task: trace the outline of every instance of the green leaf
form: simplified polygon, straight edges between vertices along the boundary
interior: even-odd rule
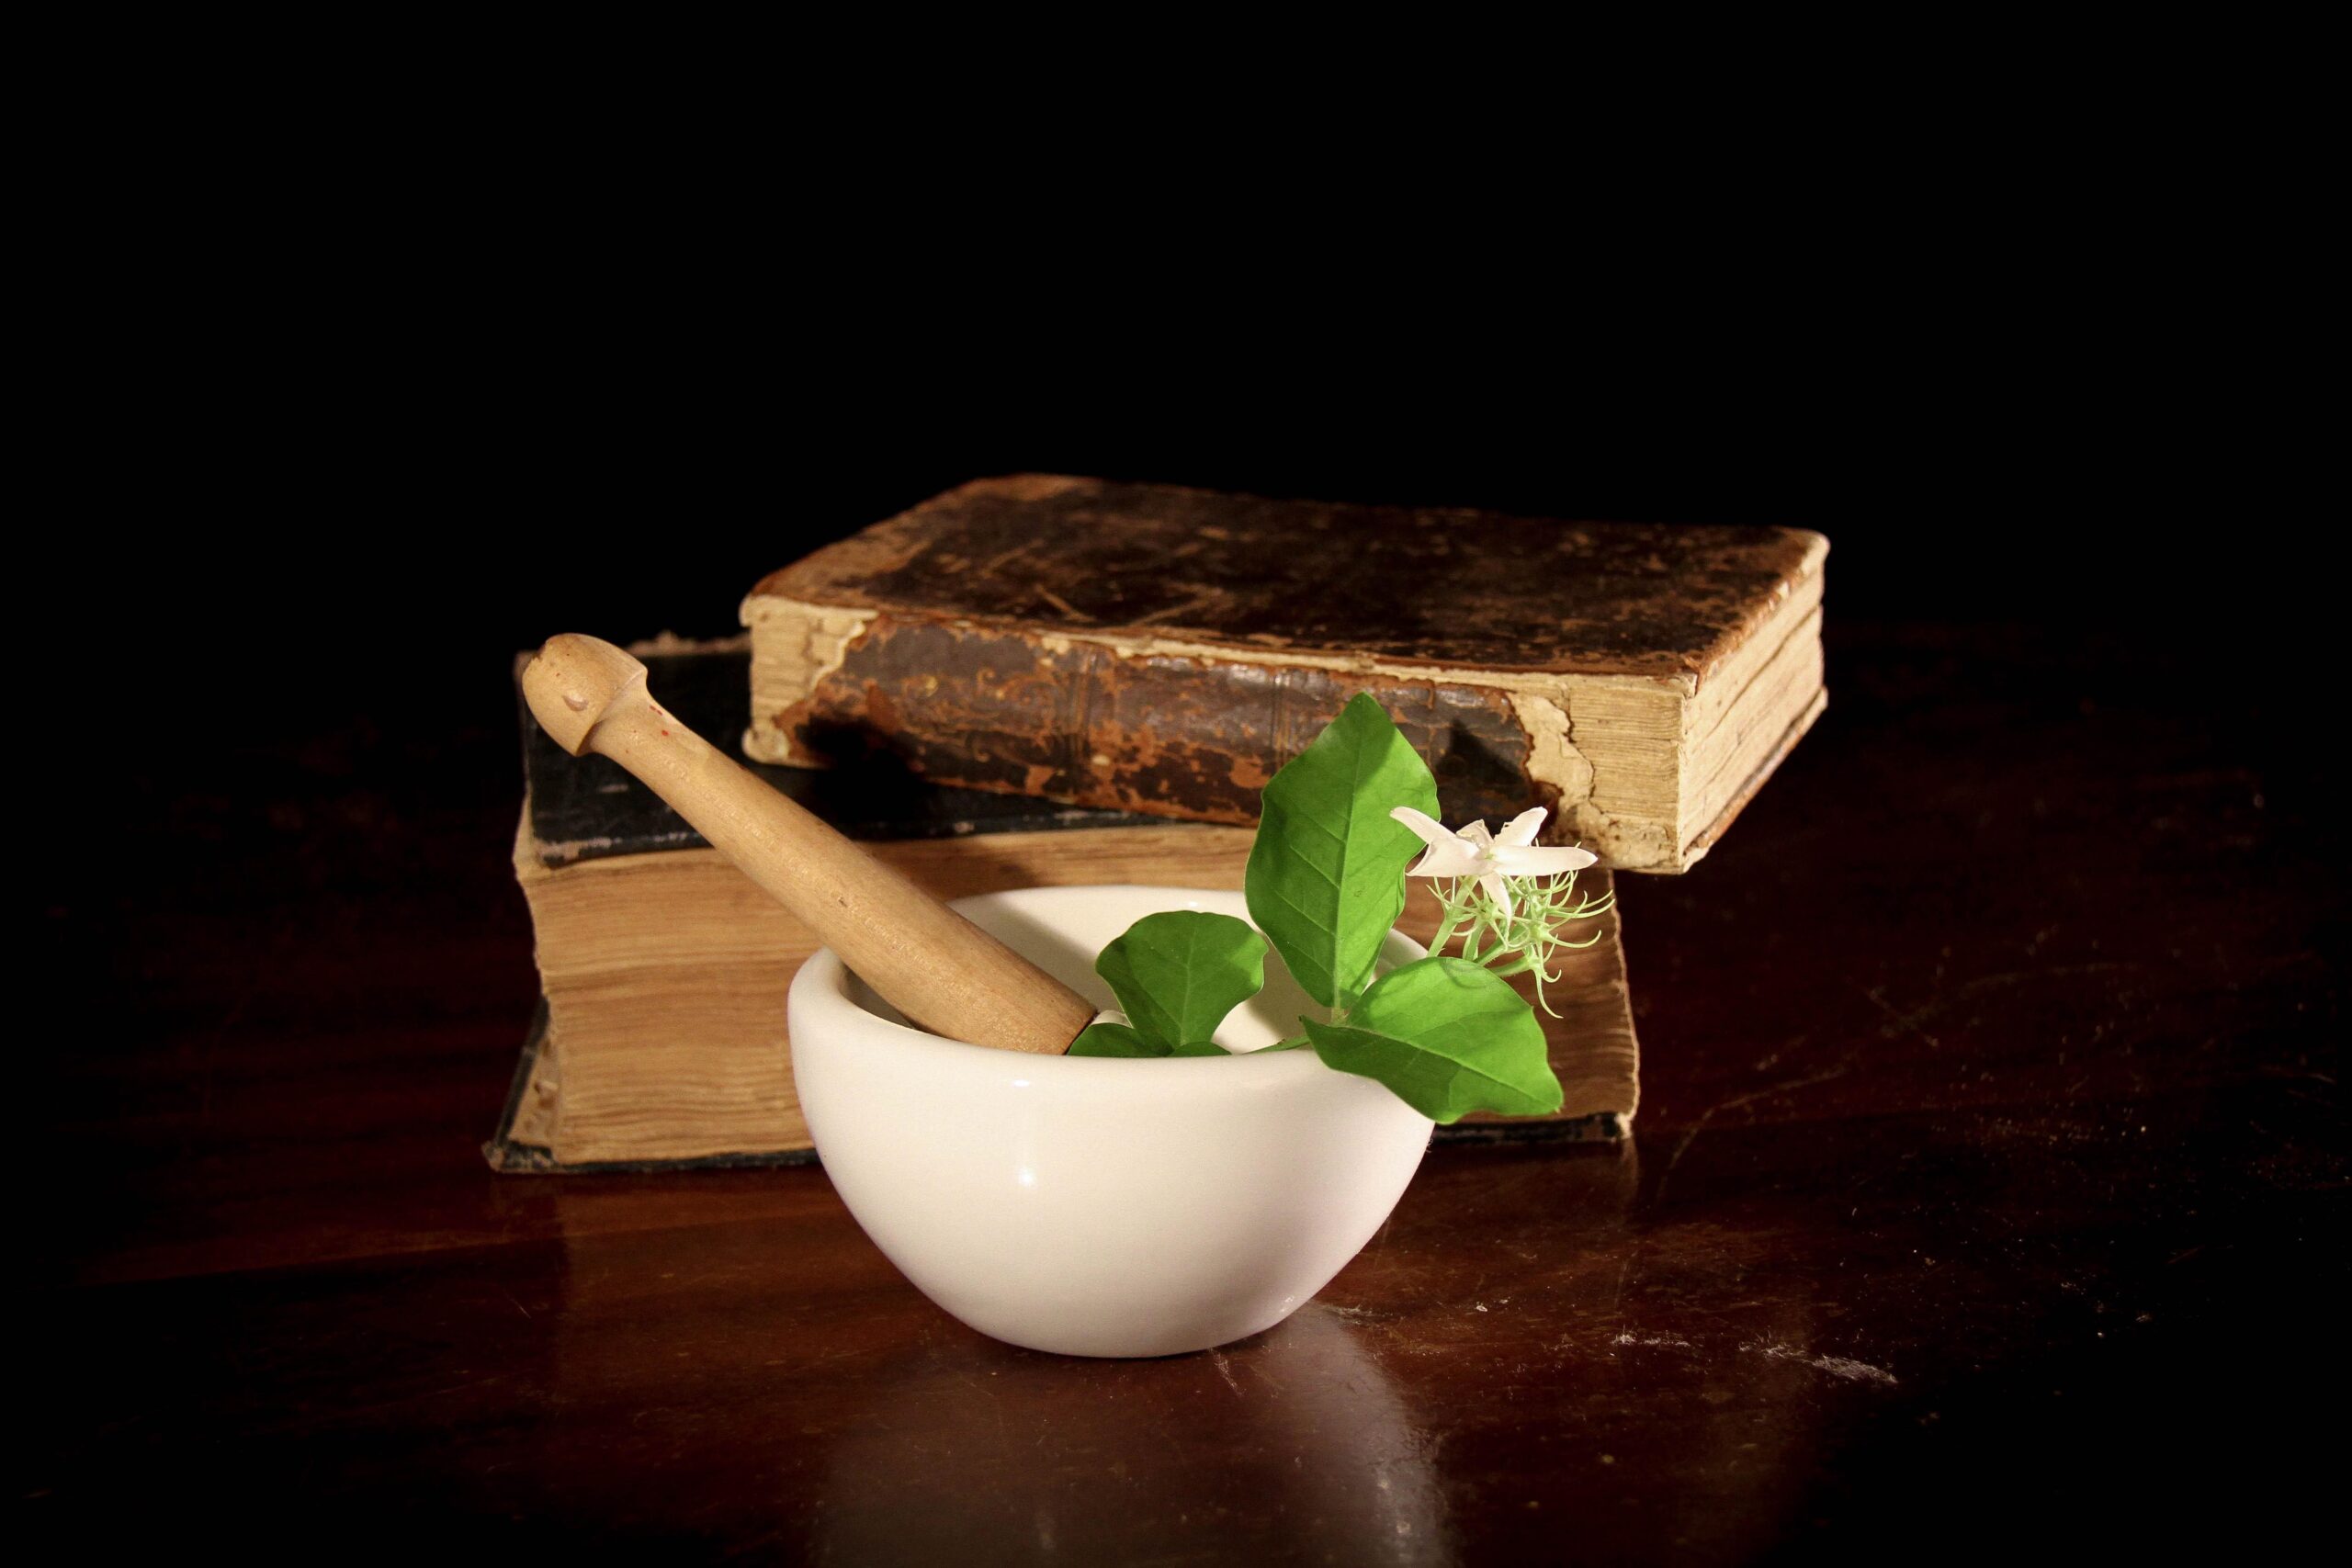
[[[1513,1115],[1543,1114],[1560,1109],[1564,1093],[1549,1065],[1545,1036],[1531,1007],[1507,983],[1482,965],[1459,958],[1432,956],[1390,972],[1372,987],[1343,1025],[1301,1021],[1326,1066],[1377,1079],[1422,1114],[1443,1123],[1481,1109]]]
[[[1066,1055],[1073,1056],[1122,1057],[1162,1057],[1170,1054],[1168,1046],[1147,1039],[1131,1027],[1109,1021],[1098,1021],[1088,1026],[1070,1045]]]
[[[1403,908],[1403,870],[1422,847],[1417,836],[1387,814],[1400,805],[1435,816],[1439,809],[1432,774],[1375,700],[1359,693],[1313,742],[1282,769],[1263,789],[1261,818],[1246,870],[1248,908],[1306,993],[1329,1008],[1350,1008],[1368,982],[1380,945]]]
[[[1212,1042],[1204,1041],[1179,1045],[1170,1054],[1174,1057],[1211,1056],[1232,1055],[1224,1048]]]
[[[1177,1049],[1207,1043],[1229,1012],[1261,988],[1267,941],[1245,921],[1228,915],[1181,910],[1145,916],[1104,949],[1096,961],[1096,970],[1111,986],[1136,1032],[1160,1048],[1152,1054],[1207,1054]]]

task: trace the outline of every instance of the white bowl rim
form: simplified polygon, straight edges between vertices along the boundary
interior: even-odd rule
[[[1012,1052],[978,1045],[893,1021],[861,1007],[848,992],[849,971],[836,953],[825,946],[806,960],[789,986],[792,1003],[815,1025],[829,1032],[848,1026],[869,1032],[868,1044],[934,1056],[940,1066],[1018,1071],[1074,1084],[1092,1077],[1098,1085],[1203,1090],[1247,1086],[1252,1091],[1265,1091],[1292,1077],[1331,1071],[1310,1045],[1280,1051],[1269,1047],[1219,1056],[1142,1058],[1087,1057]],[[1001,904],[1011,900],[1059,902],[1094,894],[1136,892],[1176,895],[1196,906],[1248,919],[1245,895],[1238,891],[1145,884],[1086,884],[1023,887],[967,896],[948,902],[958,910]],[[1384,941],[1383,956],[1390,968],[1423,954],[1420,945],[1393,928]],[[1128,1076],[1147,1066],[1162,1077],[1139,1081]]]

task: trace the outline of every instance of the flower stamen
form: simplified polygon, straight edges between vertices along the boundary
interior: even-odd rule
[[[1546,811],[1540,807],[1522,813],[1496,835],[1477,821],[1454,833],[1411,807],[1397,807],[1389,814],[1421,838],[1427,849],[1406,874],[1429,876],[1442,907],[1440,921],[1428,950],[1436,954],[1458,938],[1463,958],[1487,966],[1499,976],[1533,973],[1538,1004],[1556,1018],[1544,995],[1544,986],[1560,978],[1552,967],[1558,953],[1589,948],[1600,939],[1600,930],[1572,942],[1562,931],[1571,922],[1594,919],[1613,907],[1613,892],[1593,899],[1576,893],[1577,873],[1599,858],[1582,848],[1533,845]]]

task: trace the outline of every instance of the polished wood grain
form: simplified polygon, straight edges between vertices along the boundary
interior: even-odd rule
[[[613,1551],[848,1562],[1431,1562],[2086,1556],[2209,1547],[2263,1555],[2324,1518],[2342,1461],[2345,1138],[2338,1089],[2345,839],[2332,776],[2286,722],[2294,704],[2168,648],[1935,626],[1844,626],[1832,635],[1831,711],[1705,863],[1682,879],[1623,878],[1645,1089],[1631,1146],[1438,1150],[1365,1254],[1286,1325],[1219,1352],[1144,1363],[1063,1360],[989,1342],[933,1310],[864,1241],[817,1169],[603,1179],[495,1177],[480,1159],[534,994],[526,924],[504,860],[513,807],[494,728],[398,736],[354,724],[234,752],[201,788],[154,781],[103,878],[46,887],[31,961],[90,1000],[78,1032],[38,1052],[25,1091],[46,1108],[18,1176],[30,1277],[19,1331],[17,1529],[45,1553],[228,1545],[257,1560]]]

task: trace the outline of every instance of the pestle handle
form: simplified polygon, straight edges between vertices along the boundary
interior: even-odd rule
[[[548,640],[522,674],[524,695],[543,729],[573,756],[591,750],[610,758],[645,783],[738,867],[789,909],[881,997],[926,1029],[975,1044],[1039,1054],[1062,1054],[1097,1013],[1094,1006],[734,761],[664,711],[647,691],[645,665],[621,649],[594,637],[563,634]]]

